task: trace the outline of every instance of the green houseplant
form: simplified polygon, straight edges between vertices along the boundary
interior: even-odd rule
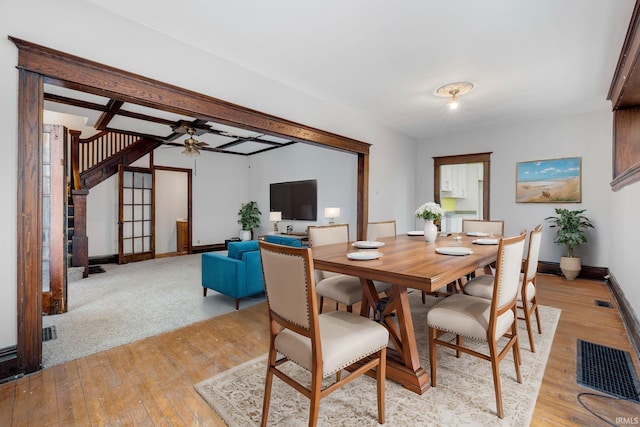
[[[556,233],[555,243],[561,245],[565,245],[567,252],[566,256],[561,257],[560,263],[560,267],[563,273],[568,280],[573,280],[579,273],[581,269],[581,261],[580,257],[574,256],[574,247],[588,242],[584,232],[589,228],[595,228],[591,222],[584,214],[587,209],[577,210],[571,210],[560,208],[555,208],[556,216],[551,216],[544,219],[550,222],[550,228],[557,228]]]
[[[253,229],[254,229],[260,226],[260,217],[261,213],[259,209],[256,201],[250,201],[250,202],[242,204],[238,214],[241,218],[237,221],[242,227],[242,231],[239,237],[243,240],[250,240],[252,237]]]

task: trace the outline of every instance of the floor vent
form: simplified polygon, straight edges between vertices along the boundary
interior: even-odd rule
[[[608,301],[599,300],[595,300],[595,305],[600,307],[611,308],[612,308],[612,304]]]
[[[55,326],[48,326],[50,327],[45,327],[43,328],[42,341],[44,342],[56,339],[57,335]]]
[[[618,397],[640,402],[640,385],[629,353],[621,350],[585,341],[577,340],[577,384]]]

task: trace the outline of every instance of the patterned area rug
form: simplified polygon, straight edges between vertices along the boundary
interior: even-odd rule
[[[501,420],[496,415],[494,392],[490,363],[464,353],[458,360],[453,350],[438,347],[438,386],[431,388],[421,396],[407,390],[390,379],[386,384],[386,425],[395,426],[439,425],[494,425],[515,426],[529,425],[560,313],[558,309],[540,306],[543,334],[535,334],[536,353],[530,353],[524,321],[520,321],[520,343],[523,360],[521,370],[523,382],[517,384],[511,353],[501,363],[501,381],[505,418]],[[266,366],[266,354],[197,384],[195,388],[229,426],[251,426],[260,424]],[[318,426],[377,426],[375,379],[364,376],[357,379],[321,400]],[[268,425],[307,426],[309,405],[307,399],[274,376]],[[422,367],[428,372],[429,368],[426,318],[427,308],[437,302],[437,298],[428,298],[426,305],[422,305],[419,292],[413,292],[409,297]],[[310,374],[289,361],[285,365],[295,377],[308,379]],[[477,348],[486,353],[486,345],[478,344]]]

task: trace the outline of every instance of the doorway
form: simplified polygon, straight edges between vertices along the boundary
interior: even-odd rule
[[[42,319],[41,315],[42,277],[42,254],[41,169],[39,163],[42,150],[42,134],[43,86],[45,82],[89,93],[113,97],[177,114],[183,114],[288,139],[294,142],[312,143],[357,154],[357,237],[365,236],[368,213],[369,144],[297,123],[111,67],[9,36],[18,49],[18,86],[17,195],[17,300],[21,302],[17,311],[17,344],[14,358],[3,365],[5,372],[31,373],[40,369],[42,358]]]
[[[156,257],[187,253],[191,253],[192,242],[191,237],[191,191],[192,169],[186,169],[162,167],[154,167],[155,195],[155,249]]]

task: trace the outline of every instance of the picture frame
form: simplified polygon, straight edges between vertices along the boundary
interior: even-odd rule
[[[516,163],[516,203],[581,203],[581,157],[568,157],[562,158],[520,162]]]

